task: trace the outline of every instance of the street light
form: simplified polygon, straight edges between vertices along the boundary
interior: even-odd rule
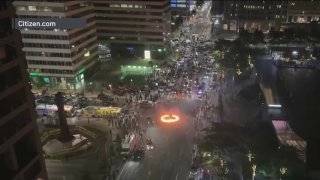
[[[252,166],[252,180],[254,180],[254,179],[256,175],[256,165],[254,163]]]
[[[296,51],[292,51],[292,55],[296,56],[297,54],[298,56],[298,52]]]
[[[248,63],[251,69],[252,67],[253,69],[253,65],[251,59],[251,55],[249,53],[248,59]]]
[[[280,173],[280,176],[281,174],[280,179],[281,180],[284,175],[286,174],[287,170],[287,168],[285,167],[280,167],[280,171],[279,169]]]
[[[249,152],[247,156],[249,160],[249,162],[253,161],[251,160],[254,159],[254,153],[253,155],[249,149]]]

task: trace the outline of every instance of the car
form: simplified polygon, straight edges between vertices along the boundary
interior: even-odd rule
[[[139,104],[140,108],[152,108],[154,105],[155,104],[151,101],[141,101]]]
[[[138,161],[142,159],[144,156],[145,152],[143,148],[139,148],[134,152],[133,157],[133,159],[134,161]]]
[[[152,140],[151,142],[151,139],[147,139],[146,142],[146,146],[147,150],[151,150],[155,148],[154,147]]]

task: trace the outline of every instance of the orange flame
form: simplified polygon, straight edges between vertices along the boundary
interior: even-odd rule
[[[180,117],[176,115],[171,115],[165,114],[167,115],[162,115],[161,117],[161,121],[165,123],[172,123],[176,122],[180,120]]]

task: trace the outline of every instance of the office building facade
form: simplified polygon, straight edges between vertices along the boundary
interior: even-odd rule
[[[291,1],[289,0],[288,5],[287,11],[287,15],[286,22],[289,23],[309,23],[313,21],[319,21],[320,19],[320,1],[313,0],[297,1]]]
[[[176,16],[180,15],[185,19],[183,20],[187,20],[188,16],[192,15],[191,14],[191,12],[195,6],[196,1],[190,0],[170,0],[170,2],[171,12],[172,16]]]
[[[15,15],[14,7],[12,5],[9,1],[1,1],[0,4],[0,179],[7,180],[15,179],[16,180],[33,180],[48,179],[47,176],[38,130],[34,108],[35,108],[34,99],[32,94],[27,71],[27,66],[25,58],[21,48],[22,47],[21,36],[18,30],[14,30],[13,27],[12,20]]]
[[[233,0],[235,1],[224,1],[224,17],[225,21],[224,28],[226,30],[237,31],[241,28],[251,31],[256,29],[264,31],[268,31],[272,28],[276,29],[280,29],[282,23],[286,18],[287,0],[267,1],[239,1]]]
[[[133,57],[141,57],[150,58],[149,55],[153,58],[161,57],[168,51],[167,47],[169,43],[169,39],[171,31],[170,18],[170,0],[136,0],[132,1],[126,0],[107,0],[103,1],[97,0],[93,0],[96,17],[97,28],[97,32],[99,40],[108,43],[110,47],[112,56],[114,59],[120,56]]]
[[[92,4],[90,0],[79,1],[63,0],[47,0],[49,1],[35,0],[30,1],[16,0],[14,3],[18,17],[23,18],[82,18],[86,20],[86,26],[82,28],[63,29],[55,28],[31,28],[21,29],[22,39],[24,46],[23,50],[25,53],[28,65],[28,70],[33,84],[45,84],[60,89],[68,89],[79,90],[85,85],[85,79],[94,73],[98,67],[98,47],[95,23],[95,18]]]

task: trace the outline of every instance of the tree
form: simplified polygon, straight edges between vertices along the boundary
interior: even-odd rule
[[[39,89],[40,89],[46,86],[47,84],[48,83],[44,81],[43,77],[39,76],[37,77],[31,78],[31,81],[34,86]]]
[[[279,31],[270,31],[268,35],[270,37],[268,38],[274,39],[278,39],[282,37],[284,35]]]
[[[205,132],[205,136],[203,140],[199,145],[201,149],[205,150],[210,152],[214,150],[218,151],[220,156],[220,154],[233,149],[238,149],[243,147],[242,144],[243,132],[241,127],[228,123],[219,123],[213,122],[211,126],[203,129],[202,131]]]
[[[242,40],[238,39],[234,41],[220,40],[217,41],[215,46],[215,50],[222,51],[224,55],[225,56],[220,55],[220,57],[218,60],[221,65],[228,68],[237,68],[244,69],[249,67],[248,60],[248,53],[249,49],[245,46]]]
[[[262,31],[260,30],[255,30],[253,34],[253,41],[256,42],[263,42],[264,40],[264,35]]]
[[[154,63],[153,61],[149,61],[148,64],[150,67],[153,67]]]
[[[247,43],[251,40],[252,36],[251,33],[250,33],[246,30],[242,28],[239,30],[239,35],[238,39],[242,41],[243,42]]]
[[[284,37],[288,40],[292,40],[293,39],[295,35],[294,34],[294,30],[291,28],[286,28],[284,31]]]
[[[320,31],[319,24],[315,21],[313,21],[309,23],[310,28],[310,32],[309,36],[312,38],[316,39],[320,39]]]

